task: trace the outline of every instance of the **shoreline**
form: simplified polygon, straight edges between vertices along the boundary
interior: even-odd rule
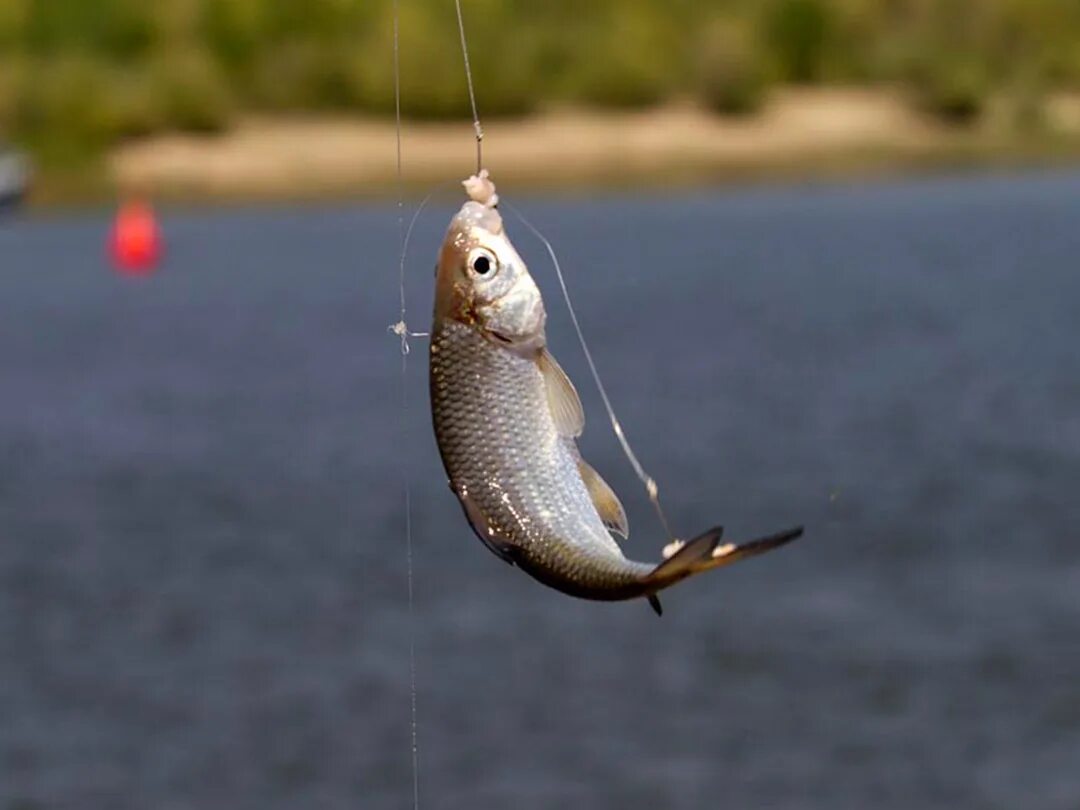
[[[686,104],[639,111],[554,110],[525,119],[485,122],[484,161],[498,181],[522,190],[647,189],[710,187],[733,183],[875,176],[948,168],[1080,162],[1080,98],[1058,99],[1045,129],[1024,136],[987,123],[967,128],[949,127],[914,110],[899,93],[877,90],[828,88],[778,91],[762,113],[746,118],[721,117]],[[121,194],[143,194],[163,201],[243,202],[393,197],[397,190],[394,122],[381,119],[310,117],[300,118],[250,117],[220,136],[164,135],[130,143],[108,153],[96,178],[91,174],[84,193],[66,193],[63,179],[44,177],[36,202],[46,205],[82,197],[102,199]],[[402,136],[405,191],[411,195],[463,177],[476,165],[471,122],[404,123]]]

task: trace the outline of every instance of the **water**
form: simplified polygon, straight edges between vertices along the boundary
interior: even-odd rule
[[[367,207],[167,213],[168,265],[152,280],[122,280],[103,265],[105,215],[45,217],[0,225],[0,809],[409,808],[408,630],[399,459],[406,459],[413,483],[422,806],[426,808],[951,808],[1080,808],[1080,176],[1029,175],[863,187],[814,187],[647,200],[518,200],[557,245],[595,354],[630,438],[664,491],[668,512],[684,534],[722,520],[736,539],[806,522],[806,539],[773,555],[685,583],[666,595],[663,620],[643,604],[582,603],[543,588],[491,556],[471,535],[439,468],[426,410],[423,341],[413,341],[407,438],[398,430],[398,352],[385,326],[397,319],[394,211]],[[539,246],[511,224],[548,298],[552,347],[582,391],[590,421],[582,451],[619,491],[631,514],[631,555],[655,559],[663,539],[645,498],[609,434]],[[409,265],[412,327],[425,327],[433,256],[449,209],[440,208],[419,224]]]

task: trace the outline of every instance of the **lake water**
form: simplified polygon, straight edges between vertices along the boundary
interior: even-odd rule
[[[805,522],[806,538],[780,552],[688,582],[667,593],[662,620],[643,603],[597,604],[568,599],[504,565],[475,541],[445,483],[429,426],[423,340],[413,340],[405,429],[401,425],[398,346],[385,327],[397,319],[395,211],[363,206],[165,212],[168,259],[156,277],[135,281],[112,274],[103,258],[107,214],[35,216],[0,223],[0,809],[169,810],[411,807],[409,638],[415,628],[422,808],[830,808],[1036,808],[1080,808],[1080,174],[1032,174],[873,185],[761,189],[655,199],[517,199],[557,246],[593,351],[621,418],[681,534],[722,522],[739,539]],[[550,344],[582,392],[590,422],[581,449],[624,498],[632,526],[629,555],[654,560],[665,538],[605,422],[540,246],[507,219],[548,300]],[[411,326],[427,328],[433,258],[452,205],[444,203],[419,220],[408,267]],[[408,615],[401,465],[412,482],[416,620]]]

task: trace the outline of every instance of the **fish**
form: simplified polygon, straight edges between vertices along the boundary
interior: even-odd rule
[[[435,437],[450,486],[475,534],[493,554],[561,593],[589,600],[615,601],[645,598],[659,616],[663,612],[657,593],[691,576],[778,548],[803,535],[802,526],[743,543],[723,543],[723,527],[714,527],[689,540],[668,542],[658,563],[644,563],[626,558],[614,536],[629,538],[627,514],[615,492],[580,455],[576,441],[584,429],[584,411],[575,387],[546,346],[546,314],[540,290],[508,236],[498,208],[498,195],[486,169],[464,181],[468,198],[450,222],[436,265],[435,300],[429,347],[429,385]]]

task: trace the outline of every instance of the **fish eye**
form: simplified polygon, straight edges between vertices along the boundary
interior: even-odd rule
[[[493,273],[498,267],[498,262],[494,255],[486,249],[482,248],[476,248],[469,254],[468,265],[470,270],[478,276],[485,277]]]

